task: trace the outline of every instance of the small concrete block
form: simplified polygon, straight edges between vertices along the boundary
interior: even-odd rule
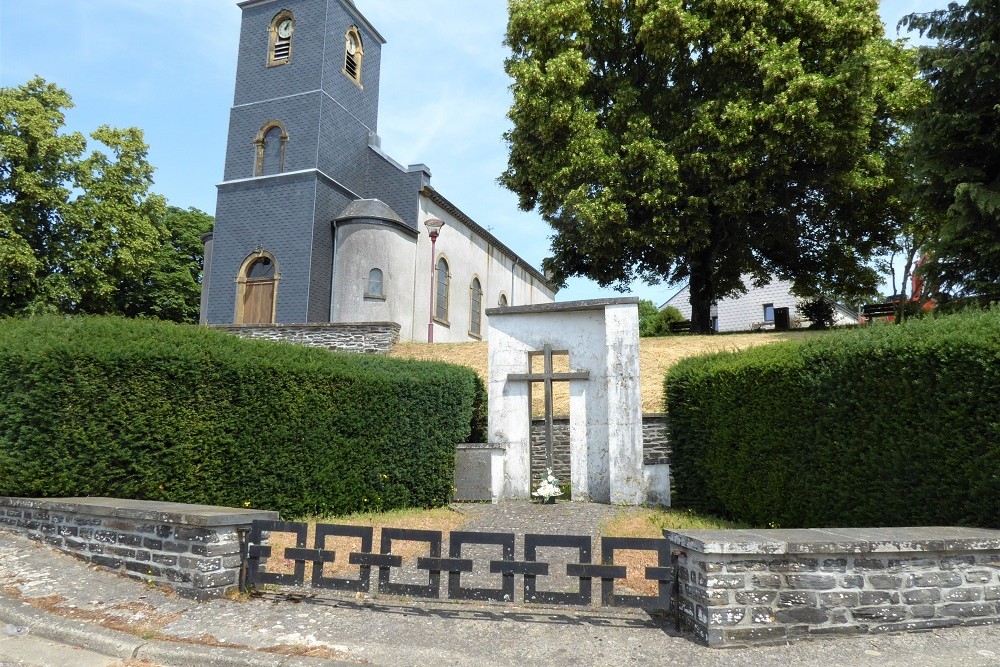
[[[130,548],[117,547],[113,546],[105,547],[105,553],[106,553],[124,558],[133,559],[135,556],[135,550]]]
[[[126,571],[136,573],[144,577],[158,577],[162,576],[162,570],[158,567],[154,566],[149,563],[141,563],[129,562],[125,564]]]
[[[164,541],[162,547],[164,551],[174,553],[185,553],[189,551],[189,547],[187,544],[176,542]]]
[[[200,556],[214,557],[217,556],[224,556],[240,553],[240,543],[235,541],[227,541],[216,543],[193,543],[191,546],[191,553]]]
[[[798,606],[811,606],[815,607],[817,604],[817,595],[815,592],[803,591],[779,591],[778,598],[778,608],[784,608]]]
[[[778,589],[782,584],[780,575],[773,574],[771,575],[753,575],[751,578],[751,584],[753,588],[766,589]]]
[[[859,593],[855,592],[824,592],[819,595],[819,602],[820,606],[829,608],[836,607],[851,607],[859,605]]]
[[[943,617],[964,618],[987,616],[996,614],[996,605],[985,603],[954,603],[939,606],[939,615]]]
[[[922,574],[911,574],[906,577],[906,585],[909,587],[956,587],[962,585],[963,579],[960,573],[950,572],[931,572]]]
[[[709,611],[709,626],[731,626],[738,625],[746,617],[746,610],[742,607],[732,607],[728,608],[714,608]]]
[[[790,588],[797,589],[824,590],[832,589],[838,586],[836,577],[828,575],[786,575],[786,583]]]
[[[875,589],[882,590],[892,590],[900,588],[903,581],[902,577],[893,575],[869,575],[867,579],[869,586]]]
[[[978,601],[983,599],[983,587],[961,587],[963,588],[948,589],[943,598],[949,602],[969,602]]]
[[[889,604],[899,604],[899,593],[887,591],[862,591],[860,594],[860,604],[863,606],[873,606]]]
[[[775,612],[775,616],[778,622],[787,624],[800,623],[815,625],[826,623],[829,619],[828,612],[822,609],[807,607],[796,607],[798,608],[784,609]]]
[[[95,554],[89,558],[91,563],[99,566],[117,570],[123,566],[124,562],[122,559]]]
[[[907,604],[927,604],[937,602],[941,600],[941,591],[935,588],[908,590],[903,593],[903,601]]]
[[[763,560],[741,560],[739,561],[730,562],[726,567],[727,572],[732,573],[743,573],[753,571],[765,571],[768,569],[767,562]]]
[[[819,568],[818,560],[814,558],[797,558],[793,559],[786,558],[769,561],[768,565],[768,569],[773,572],[789,573],[808,572],[814,572]]]
[[[861,607],[851,610],[852,615],[856,620],[869,621],[898,621],[906,618],[906,607],[898,606],[880,606],[876,607]]]
[[[826,572],[846,572],[847,568],[847,558],[827,558],[822,561],[820,567],[821,571]]]
[[[872,571],[885,570],[886,565],[884,560],[875,558],[863,558],[859,557],[854,559],[853,565],[853,569],[857,571]]]
[[[770,627],[759,627],[728,629],[724,630],[724,636],[727,643],[746,643],[777,642],[786,638],[786,628],[779,626],[772,626]]]
[[[939,564],[937,559],[933,557],[920,556],[916,557],[892,558],[888,559],[888,565],[889,569],[894,571],[903,570],[910,570],[932,568],[938,568]]]
[[[993,572],[982,570],[969,570],[964,573],[965,581],[972,584],[985,584],[993,582]]]
[[[118,533],[118,543],[130,546],[142,546],[143,536],[127,533]]]
[[[215,572],[207,573],[199,572],[194,574],[193,583],[196,588],[202,589],[233,585],[237,584],[237,572],[234,570],[222,570]]]
[[[743,589],[746,585],[746,581],[744,576],[732,575],[714,575],[707,578],[706,585],[711,588]]]
[[[777,590],[764,590],[753,589],[744,591],[738,591],[735,593],[736,603],[746,605],[769,605],[773,603],[777,596]]]
[[[975,557],[969,553],[965,555],[944,556],[941,560],[941,568],[946,570],[955,569],[965,569],[975,564]]]

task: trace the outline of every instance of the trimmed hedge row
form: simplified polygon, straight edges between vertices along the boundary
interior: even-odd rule
[[[468,438],[475,414],[474,399],[484,391],[472,370],[446,364],[337,353],[293,345],[247,340],[202,328],[116,318],[40,318],[0,321],[0,495],[39,497],[106,496],[273,509],[289,516],[442,505],[450,499],[454,475],[455,444]]]
[[[984,312],[915,320],[901,326],[881,325],[830,334],[805,343],[786,343],[686,360],[670,370],[665,381],[672,450],[674,504],[766,526],[797,527],[921,525],[971,525],[1000,528],[1000,309]]]

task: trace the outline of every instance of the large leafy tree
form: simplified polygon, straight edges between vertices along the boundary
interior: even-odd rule
[[[0,315],[47,312],[78,313],[120,313],[120,290],[126,282],[135,280],[148,273],[167,234],[160,222],[166,209],[163,198],[151,193],[153,169],[146,160],[148,148],[139,129],[101,126],[90,137],[103,146],[86,155],[87,141],[80,132],[62,133],[65,122],[64,111],[73,105],[69,94],[37,77],[22,86],[0,89]]]
[[[117,295],[118,312],[127,316],[149,316],[164,320],[194,323],[198,321],[200,309],[201,285],[204,260],[204,244],[201,237],[212,229],[215,218],[196,208],[182,209],[170,205],[158,223],[166,239],[156,250],[152,264],[142,275],[125,281],[120,285]]]
[[[890,201],[896,184],[892,147],[904,131],[899,120],[920,98],[920,86],[906,51],[884,38],[876,0],[509,0],[507,73],[513,78],[509,164],[500,181],[518,195],[522,209],[537,208],[554,230],[553,255],[545,263],[558,282],[579,274],[621,288],[638,276],[649,282],[690,280],[693,330],[708,331],[711,302],[743,290],[742,273],[762,284],[774,275],[792,279],[802,295],[825,292],[847,297],[875,291],[879,276],[868,260],[891,243],[899,223]]]
[[[951,2],[946,9],[904,17],[900,24],[938,41],[936,45],[919,48],[919,66],[931,89],[930,103],[916,115],[912,141],[915,177],[924,224],[919,231],[928,239],[924,245],[928,258],[920,269],[926,274],[929,288],[938,295],[974,295],[1000,299],[1000,5],[994,0],[969,0],[963,5]]]

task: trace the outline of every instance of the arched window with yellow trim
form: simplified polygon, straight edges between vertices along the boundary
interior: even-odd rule
[[[450,276],[448,262],[443,257],[438,260],[436,267],[436,284],[435,315],[434,319],[444,324],[448,324],[449,307]]]
[[[474,277],[470,286],[470,324],[469,333],[476,337],[481,337],[482,321],[482,301],[483,291],[478,277]]]
[[[283,123],[278,120],[270,120],[261,127],[254,141],[256,152],[254,176],[262,176],[282,173],[284,170],[285,150],[288,139],[288,135]]]
[[[345,53],[343,73],[358,86],[362,88],[362,61],[364,53],[363,45],[360,33],[356,26],[352,26],[345,35]]]

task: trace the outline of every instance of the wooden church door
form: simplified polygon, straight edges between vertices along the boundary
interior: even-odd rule
[[[245,285],[243,308],[243,324],[269,324],[274,323],[276,281],[274,261],[267,257],[261,257],[252,264],[249,268]]]

